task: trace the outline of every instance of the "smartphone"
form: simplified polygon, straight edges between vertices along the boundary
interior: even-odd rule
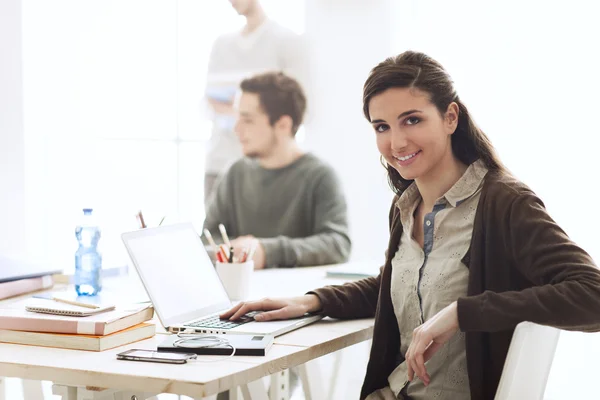
[[[117,354],[117,359],[121,360],[154,362],[176,364],[182,364],[186,363],[188,359],[196,359],[198,355],[190,353],[160,352],[151,350],[137,349],[133,349]]]

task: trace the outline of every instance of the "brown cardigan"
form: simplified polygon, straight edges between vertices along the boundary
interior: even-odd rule
[[[490,172],[485,179],[475,218],[470,247],[462,261],[469,268],[468,297],[458,298],[458,316],[460,329],[466,333],[467,366],[472,400],[494,398],[514,329],[519,322],[526,321],[571,330],[600,331],[600,272],[589,255],[571,241],[566,234],[548,215],[541,200],[525,185],[505,174]],[[365,378],[360,397],[364,398],[377,389],[387,386],[390,373],[404,360],[400,353],[400,338],[390,294],[391,262],[399,246],[402,229],[399,210],[395,205],[396,198],[390,211],[390,237],[386,262],[377,278],[369,278],[339,286],[330,286],[312,291],[320,298],[325,315],[339,319],[375,317],[373,341]]]

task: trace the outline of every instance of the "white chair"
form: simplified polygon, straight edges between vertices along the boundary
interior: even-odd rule
[[[542,400],[551,368],[560,334],[560,330],[555,328],[540,325],[529,322],[522,322],[516,328],[509,349],[496,395],[495,400],[523,399],[534,400]]]

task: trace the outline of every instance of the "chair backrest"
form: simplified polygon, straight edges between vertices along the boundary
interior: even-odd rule
[[[555,353],[561,330],[554,328],[540,325],[529,322],[522,322],[516,328],[509,349],[496,395],[495,400],[521,399],[536,400],[542,400]]]

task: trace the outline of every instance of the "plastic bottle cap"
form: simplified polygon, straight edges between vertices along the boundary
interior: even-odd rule
[[[85,208],[84,207],[83,212],[87,214],[88,213],[92,213],[93,209],[91,208]]]

